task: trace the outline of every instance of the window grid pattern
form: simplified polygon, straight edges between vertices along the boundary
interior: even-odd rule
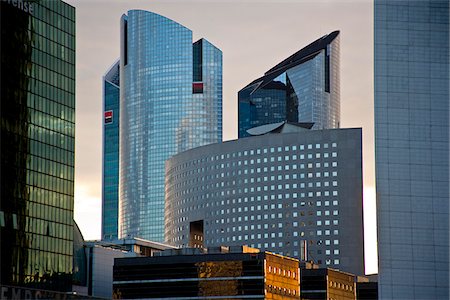
[[[363,272],[362,249],[362,212],[360,154],[356,155],[359,144],[357,134],[347,138],[329,137],[326,133],[317,131],[315,138],[307,134],[315,135],[313,130],[301,136],[297,134],[277,134],[270,137],[255,137],[199,148],[178,155],[168,161],[166,171],[166,242],[179,246],[188,246],[190,222],[204,219],[204,243],[205,247],[223,245],[248,245],[266,250],[300,258],[305,246],[309,258],[323,265],[338,268],[350,268],[358,274]],[[359,237],[352,245],[346,244],[350,234]]]
[[[380,299],[406,298],[411,299],[449,299],[449,234],[449,46],[449,1],[394,1],[376,0],[374,8],[375,74],[375,135],[379,268],[379,291]]]
[[[1,184],[0,225],[2,264],[1,273],[2,283],[8,285],[26,285],[47,290],[70,291],[72,281],[74,175],[75,109],[75,8],[61,1],[42,1],[27,4],[33,7],[32,13],[26,12],[11,2],[2,1],[0,11],[2,23],[1,92],[2,105],[1,114]]]

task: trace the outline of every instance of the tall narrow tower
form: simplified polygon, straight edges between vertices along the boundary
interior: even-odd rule
[[[174,154],[191,148],[222,141],[222,52],[203,38],[193,44],[191,30],[167,18],[151,12],[139,10],[130,10],[121,20],[120,91],[120,100],[119,209],[119,238],[130,237],[139,237],[156,241],[164,241],[164,183],[165,161]]]
[[[120,108],[119,102],[120,82],[119,61],[116,61],[105,74],[103,78],[103,158],[102,172],[103,170],[102,183],[102,229],[101,235],[102,240],[113,240],[118,238],[118,218],[119,204],[118,200],[119,176],[119,130]]]

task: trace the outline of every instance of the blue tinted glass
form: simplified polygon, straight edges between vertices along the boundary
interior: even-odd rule
[[[239,137],[249,136],[246,131],[250,128],[267,124],[285,121],[294,122],[314,123],[313,129],[339,128],[340,118],[340,64],[339,60],[340,52],[339,32],[334,32],[312,43],[267,72],[264,76],[254,81],[238,93],[238,101]]]
[[[132,10],[122,20],[121,86],[120,105],[121,111],[120,122],[120,202],[119,237],[136,236],[151,240],[164,241],[164,180],[165,160],[178,152],[210,143],[222,141],[222,52],[204,39],[192,44],[192,31],[165,17],[146,11]]]

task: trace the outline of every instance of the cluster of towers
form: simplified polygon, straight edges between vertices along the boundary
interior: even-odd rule
[[[364,273],[362,202],[362,128],[340,128],[340,91],[339,32],[335,31],[318,39],[287,58],[237,92],[238,120],[238,140],[222,142],[222,52],[204,38],[194,42],[191,30],[165,17],[143,10],[131,10],[121,18],[120,56],[104,75],[102,240],[106,243],[117,239],[138,238],[140,243],[168,247],[210,248],[251,246],[359,275]],[[67,292],[81,282],[76,248],[84,252],[82,237],[73,221],[75,153],[75,7],[61,1],[9,1],[0,1],[1,36],[0,183],[0,281],[2,297],[11,298],[43,297],[47,291]],[[379,268],[379,294],[381,299],[448,299],[449,237],[449,2],[444,0],[402,1],[374,0],[374,79],[375,133]]]
[[[362,201],[362,129],[340,129],[340,99],[339,30],[323,36],[292,55],[240,90],[238,94],[238,139],[222,143],[222,52],[204,38],[192,43],[192,31],[173,21],[152,12],[133,10],[121,18],[121,57],[104,75],[104,158],[102,239],[107,240],[138,237],[183,247],[207,247],[223,245],[247,245],[316,262],[322,265],[339,268],[358,274],[364,274]]]

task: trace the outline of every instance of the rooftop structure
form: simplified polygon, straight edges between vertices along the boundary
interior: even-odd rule
[[[340,118],[340,52],[339,31],[335,31],[322,37],[300,50],[269,70],[261,77],[251,82],[238,93],[238,134],[239,138],[248,136],[247,130],[254,127],[286,120],[299,123],[306,122],[314,123],[313,129],[324,129],[339,128]]]

